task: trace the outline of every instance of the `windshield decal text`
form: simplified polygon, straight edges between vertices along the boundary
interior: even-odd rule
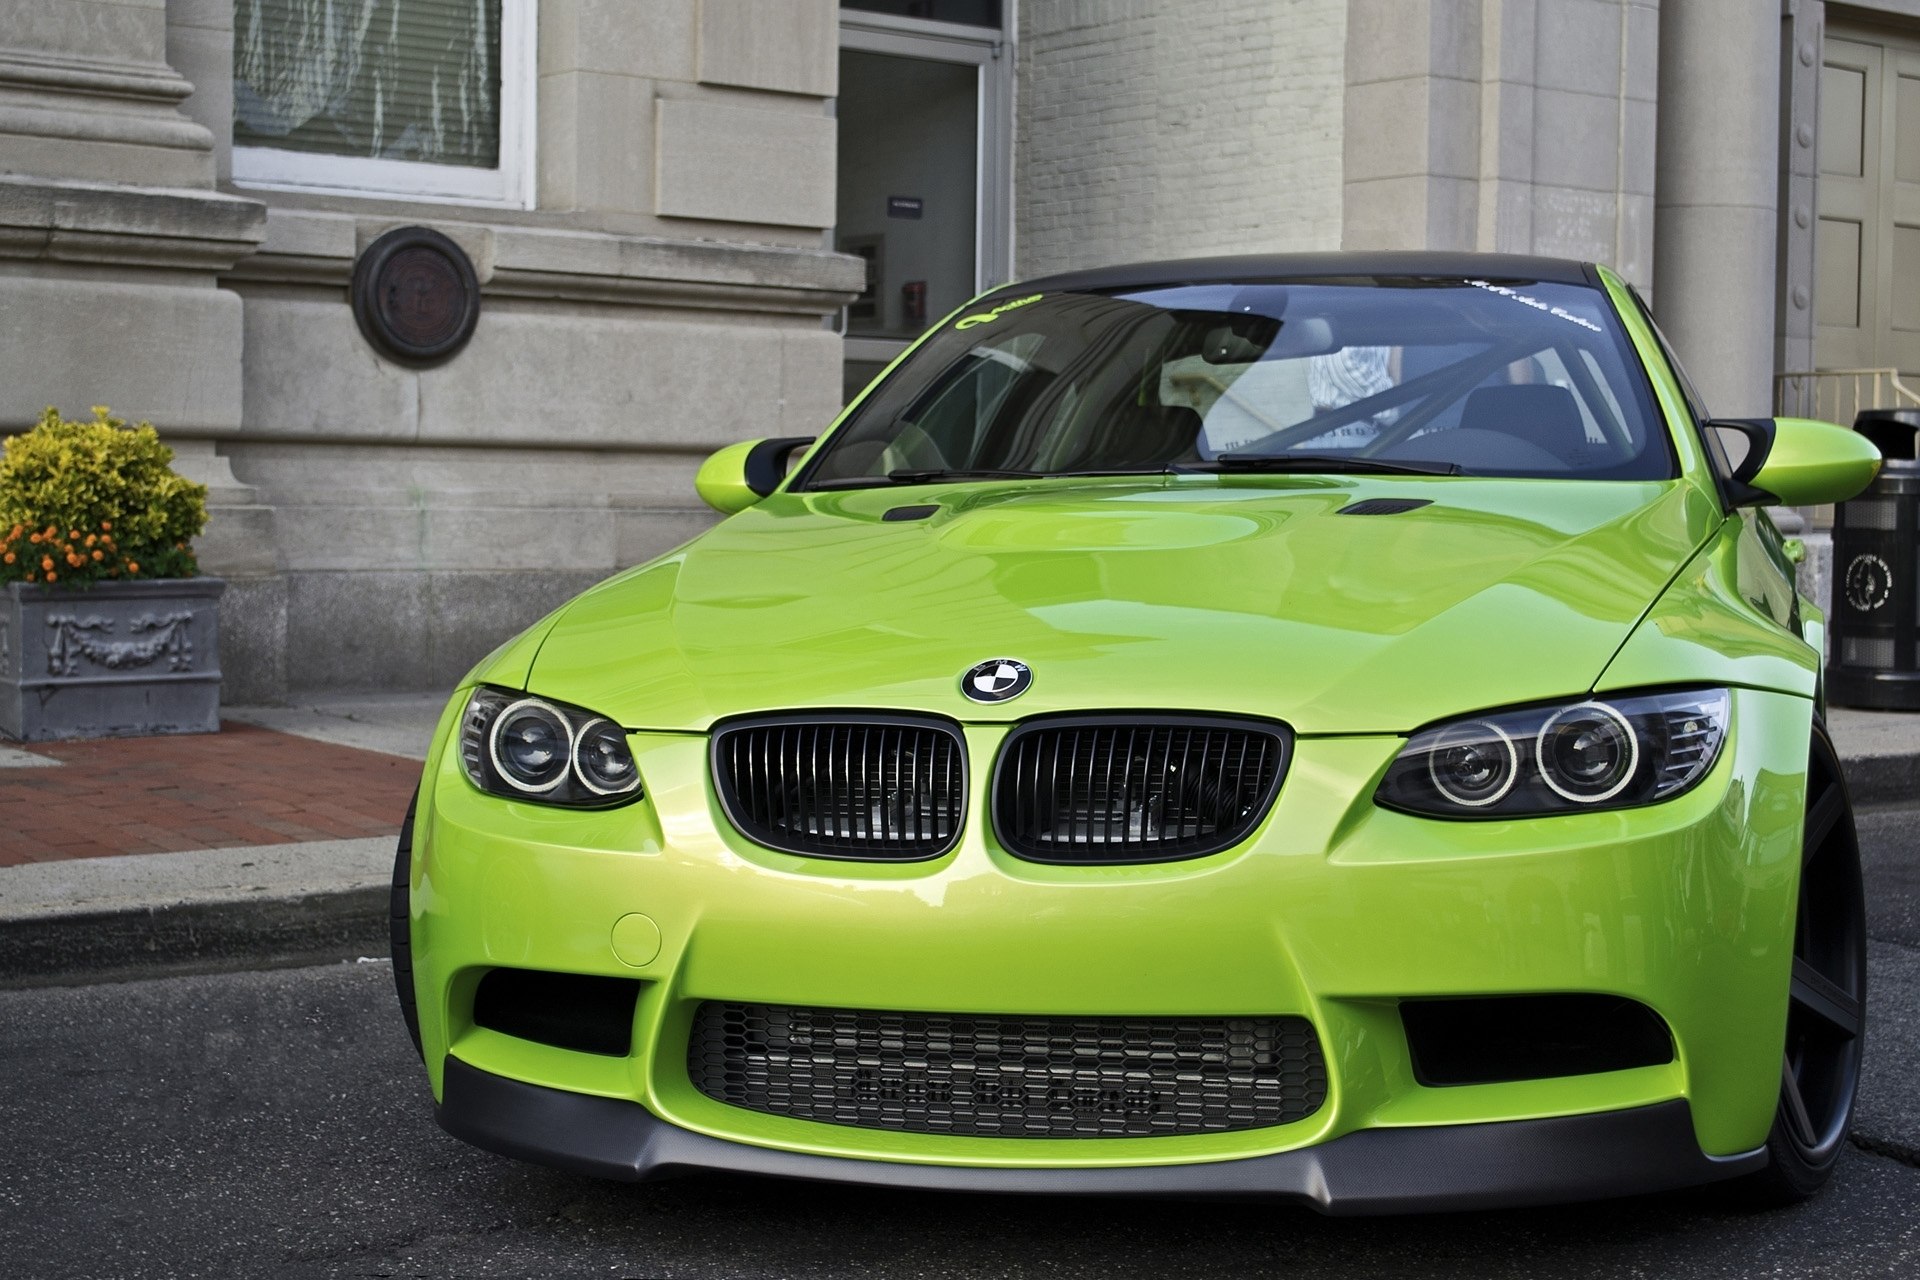
[[[1600,326],[1557,305],[1550,305],[1542,301],[1504,286],[1496,285],[1482,279],[1470,279],[1465,283],[1503,297],[1509,298],[1535,309],[1576,324],[1596,333],[1605,332]]]
[[[963,330],[994,321],[1003,313],[1038,301],[1045,295],[1035,294],[1001,304],[988,311],[967,315],[954,323],[955,330]]]

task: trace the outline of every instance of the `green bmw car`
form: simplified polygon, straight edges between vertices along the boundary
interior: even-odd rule
[[[1732,1181],[1759,1202],[1805,1198],[1828,1179],[1847,1134],[1863,1046],[1864,920],[1852,808],[1822,721],[1824,628],[1763,505],[1834,503],[1863,489],[1880,460],[1860,436],[1819,422],[1711,419],[1631,289],[1605,268],[1554,260],[1422,253],[1253,257],[1150,264],[1039,279],[986,294],[933,328],[817,440],[748,441],[713,456],[697,486],[729,518],[689,544],[594,587],[481,662],[442,718],[395,863],[393,943],[399,994],[446,1131],[488,1150],[615,1179],[706,1169],[918,1189],[1278,1198],[1341,1214],[1534,1204]]]

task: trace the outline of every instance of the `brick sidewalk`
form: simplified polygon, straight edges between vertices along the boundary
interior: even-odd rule
[[[324,743],[234,722],[223,722],[221,733],[39,744],[19,748],[63,762],[58,768],[0,768],[0,866],[75,858],[378,836],[396,833],[422,768],[417,760]]]

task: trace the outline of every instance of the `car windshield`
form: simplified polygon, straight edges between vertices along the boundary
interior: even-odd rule
[[[934,334],[860,404],[796,483],[801,489],[830,489],[933,480],[1196,470],[1405,471],[1548,478],[1663,480],[1676,474],[1674,456],[1617,319],[1600,290],[1533,280],[1382,278],[1175,285],[1108,292],[1036,293],[986,301]]]

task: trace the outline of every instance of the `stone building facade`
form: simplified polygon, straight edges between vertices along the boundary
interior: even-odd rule
[[[258,700],[303,687],[444,686],[500,639],[593,580],[670,548],[708,523],[690,481],[706,451],[748,436],[816,434],[871,371],[965,294],[1009,277],[1130,259],[1295,249],[1426,247],[1563,254],[1613,263],[1647,292],[1718,413],[1770,412],[1775,374],[1842,360],[1899,364],[1909,310],[1887,282],[1920,268],[1920,231],[1899,223],[1899,182],[1920,179],[1920,126],[1903,138],[1909,83],[1920,115],[1919,0],[1218,0],[434,0],[480,25],[488,164],[450,184],[421,163],[348,169],[269,146],[307,81],[269,75],[323,35],[306,0],[8,0],[0,16],[0,432],[21,429],[46,405],[106,405],[159,426],[215,504],[201,560],[231,583],[223,613],[229,698]],[[383,355],[355,324],[348,285],[369,244],[404,225],[436,229],[471,259],[482,307],[470,343],[446,363],[418,368]],[[339,0],[324,9],[388,21],[408,0]],[[418,138],[383,144],[382,157],[422,155]]]

